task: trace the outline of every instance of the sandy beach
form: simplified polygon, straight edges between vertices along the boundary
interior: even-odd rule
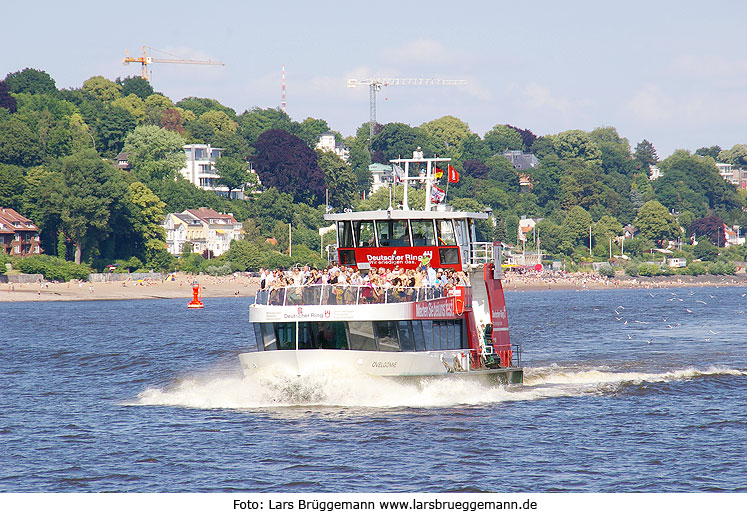
[[[224,277],[204,276],[194,276],[186,274],[177,274],[173,281],[171,277],[155,280],[140,280],[101,282],[66,282],[6,283],[0,284],[0,302],[31,301],[113,300],[130,299],[162,299],[166,298],[183,299],[187,302],[192,299],[192,283],[196,278],[201,285],[203,298],[226,297],[243,297],[254,296],[259,286],[259,279],[238,274]]]
[[[254,295],[259,287],[259,278],[238,274],[220,277],[179,274],[174,278],[152,280],[100,282],[70,282],[0,283],[0,302],[147,299],[183,299],[187,302],[192,299],[192,283],[196,278],[202,287],[202,298],[229,297],[248,297]],[[547,290],[575,290],[626,289],[635,288],[644,289],[704,286],[747,286],[747,275],[741,274],[730,276],[698,276],[642,277],[632,278],[623,276],[610,279],[593,274],[570,274],[556,275],[531,273],[524,275],[507,274],[504,278],[504,288],[507,292]]]

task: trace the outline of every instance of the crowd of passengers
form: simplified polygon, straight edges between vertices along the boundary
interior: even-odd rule
[[[392,269],[382,267],[361,272],[358,268],[339,266],[332,266],[322,269],[303,267],[296,267],[289,271],[264,269],[260,270],[260,290],[270,290],[270,303],[279,305],[280,293],[285,294],[290,303],[315,301],[317,294],[310,291],[315,288],[324,295],[318,294],[321,301],[328,303],[377,303],[405,301],[449,295],[455,286],[469,286],[468,276],[462,271],[441,268],[435,269],[427,262],[416,269],[404,269],[396,266]],[[284,292],[275,292],[284,288],[289,289]]]

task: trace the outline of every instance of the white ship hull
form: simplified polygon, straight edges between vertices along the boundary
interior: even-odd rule
[[[239,356],[242,369],[246,377],[251,377],[261,372],[277,371],[290,375],[301,376],[329,371],[340,370],[350,373],[388,377],[410,378],[417,377],[471,377],[487,379],[493,382],[518,383],[522,382],[522,371],[517,368],[508,368],[473,370],[468,365],[469,351],[392,352],[312,349],[302,350],[279,350],[241,353]]]

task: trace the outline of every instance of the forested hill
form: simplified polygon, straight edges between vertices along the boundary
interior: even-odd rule
[[[325,120],[309,118],[297,122],[278,109],[255,108],[239,113],[213,99],[190,97],[174,102],[139,77],[110,80],[97,75],[84,81],[79,88],[59,89],[48,73],[30,68],[8,74],[0,84],[0,207],[12,207],[39,225],[44,253],[100,266],[115,261],[159,269],[176,267],[177,260],[166,252],[161,223],[165,213],[204,206],[231,213],[245,224],[246,237],[218,262],[239,269],[296,262],[322,263],[319,253],[330,240],[319,236],[327,196],[332,209],[388,207],[389,193],[369,194],[369,164],[409,156],[418,145],[426,155],[450,156],[461,180],[449,186],[447,202],[460,209],[492,209],[497,225],[486,224],[480,231],[483,238],[515,242],[520,215],[543,218],[539,225],[543,251],[578,261],[588,253],[589,225],[593,230],[594,254],[607,259],[610,239],[621,235],[623,225],[634,224],[640,232],[638,239],[625,243],[626,253],[640,254],[671,239],[697,234],[723,245],[716,223],[746,227],[745,194],[719,176],[716,160],[747,169],[747,145],[704,146],[693,153],[681,149],[660,161],[653,144],[646,140],[633,146],[612,127],[601,127],[588,131],[570,130],[540,137],[521,126],[498,124],[482,136],[471,131],[468,124],[450,115],[414,127],[398,122],[378,126],[370,142],[368,122],[361,125],[354,136],[336,136],[351,152],[347,164],[332,153],[313,150],[319,135],[331,130]],[[225,187],[247,186],[247,200],[228,200],[193,186],[177,174],[184,164],[183,144],[204,143],[225,149],[217,168]],[[509,149],[534,154],[540,165],[518,173],[503,154]],[[114,167],[114,157],[125,151],[133,170],[125,172]],[[289,222],[293,231],[293,259],[287,258]],[[656,165],[663,175],[651,181],[649,166]],[[179,262],[200,265],[199,256],[186,256]],[[251,162],[262,183],[245,168]]]

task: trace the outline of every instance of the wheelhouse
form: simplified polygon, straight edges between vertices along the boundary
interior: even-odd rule
[[[413,269],[420,265],[424,257],[428,257],[432,266],[461,270],[467,265],[477,262],[484,254],[485,244],[476,242],[474,220],[488,218],[488,214],[473,212],[395,210],[381,210],[365,212],[328,214],[325,219],[335,222],[338,242],[338,257],[340,264],[365,269],[383,267]]]

